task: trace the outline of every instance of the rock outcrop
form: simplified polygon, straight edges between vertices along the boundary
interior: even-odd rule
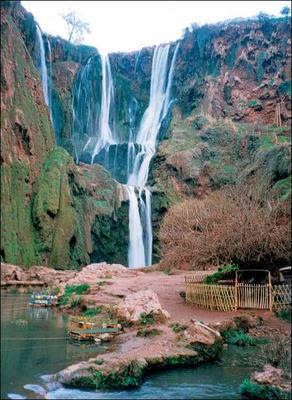
[[[116,313],[117,317],[133,323],[137,323],[143,315],[146,317],[150,315],[154,318],[159,321],[163,321],[170,318],[169,313],[161,307],[158,297],[156,293],[149,289],[150,290],[142,290],[135,293],[129,295],[118,304],[116,308]]]
[[[258,384],[274,386],[284,391],[291,391],[291,385],[287,384],[283,378],[284,373],[281,369],[273,367],[272,365],[268,364],[266,364],[263,369],[263,371],[257,371],[252,374],[250,380]]]
[[[88,361],[75,364],[65,369],[54,375],[50,376],[49,381],[58,382],[64,385],[82,388],[101,389],[124,389],[139,386],[143,381],[144,376],[153,370],[170,368],[174,366],[195,366],[202,362],[216,359],[219,355],[222,349],[222,341],[219,334],[209,331],[209,336],[204,338],[200,335],[196,340],[196,336],[192,336],[191,342],[184,337],[177,337],[171,329],[164,325],[158,325],[162,330],[162,334],[151,338],[151,345],[149,342],[149,338],[145,338],[137,337],[135,332],[127,333],[119,336],[119,345],[116,351],[104,354],[96,358],[89,359]],[[195,347],[195,343],[200,343],[200,346]],[[149,350],[149,346],[151,346],[151,353]]]

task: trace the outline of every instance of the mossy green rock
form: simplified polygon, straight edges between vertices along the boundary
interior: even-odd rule
[[[53,147],[55,142],[47,109],[44,102],[40,79],[21,35],[10,14],[12,8],[1,8],[1,163],[1,259],[11,263],[27,266],[39,262],[38,254],[35,245],[35,233],[31,217],[33,185],[49,150]]]
[[[123,257],[126,253],[126,244],[120,236],[118,226],[113,227],[113,220],[119,225],[119,219],[120,205],[118,199],[119,186],[101,166],[95,165],[91,166],[83,165],[77,167],[66,150],[60,147],[56,147],[49,154],[44,164],[35,186],[35,195],[33,205],[33,219],[38,235],[37,239],[39,252],[42,256],[43,262],[51,266],[63,269],[77,268],[92,261],[97,262],[105,261],[112,262],[126,261]],[[127,240],[127,235],[124,231],[125,240]]]

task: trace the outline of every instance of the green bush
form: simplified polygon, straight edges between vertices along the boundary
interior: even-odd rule
[[[291,323],[292,319],[291,318],[291,310],[282,310],[278,312],[277,311],[276,316],[279,318],[286,321]]]
[[[225,343],[231,344],[239,346],[255,346],[259,344],[263,344],[268,342],[266,338],[259,338],[253,337],[245,333],[245,332],[232,329],[228,329],[225,331],[221,332],[221,336],[222,336]]]
[[[187,326],[186,325],[182,325],[178,323],[174,323],[169,326],[172,328],[173,332],[178,333],[179,333],[187,329]]]
[[[292,398],[288,393],[283,391],[278,388],[268,385],[260,385],[252,382],[248,379],[245,379],[242,383],[240,387],[240,393],[242,398],[248,400],[287,400]]]
[[[78,297],[76,298],[75,298],[71,301],[70,306],[72,308],[78,307],[81,303],[82,301],[82,297]]]
[[[162,331],[158,329],[153,329],[143,328],[139,330],[138,329],[136,336],[141,337],[152,337],[158,335],[159,335],[163,332]]]
[[[142,325],[146,325],[151,324],[152,326],[155,322],[155,319],[152,313],[151,313],[147,315],[144,313],[142,313],[140,317],[139,322]]]
[[[266,364],[271,364],[274,368],[279,368],[284,371],[284,376],[287,380],[291,380],[291,340],[290,338],[280,334],[275,337],[272,337],[268,345],[269,346],[263,346],[257,354],[258,366],[262,367]]]
[[[87,309],[84,313],[83,311],[83,315],[87,317],[91,317],[101,313],[102,312],[102,308],[100,307],[93,307],[95,308],[91,308]]]
[[[218,271],[204,278],[203,282],[207,284],[215,284],[220,280],[228,278],[234,275],[233,273],[240,268],[237,265],[233,264],[229,264],[218,268]]]
[[[80,295],[86,292],[90,287],[90,285],[86,284],[82,284],[80,285],[66,285],[65,287],[65,291],[59,302],[60,305],[66,305],[68,302],[71,296],[74,294]]]
[[[87,291],[90,287],[90,285],[88,284],[83,284],[75,286],[75,288],[74,292],[77,294],[82,294],[86,292],[87,292]]]

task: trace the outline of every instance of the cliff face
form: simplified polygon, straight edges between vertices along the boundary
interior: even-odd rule
[[[57,147],[48,109],[45,104],[39,74],[32,61],[35,50],[35,21],[17,2],[2,2],[1,7],[1,201],[1,259],[7,262],[27,266],[39,263],[59,268],[75,268],[93,261],[126,262],[127,234],[127,203],[122,203],[123,197],[120,186],[102,167],[81,165],[77,167],[71,157],[64,149]],[[64,61],[64,49],[58,54],[58,39],[55,39],[53,54],[56,66],[60,70],[65,69],[68,84],[79,64],[84,61],[78,48],[75,59]],[[61,101],[62,107],[66,108],[66,93]],[[92,49],[84,48],[85,59]],[[65,122],[69,125],[66,113],[62,111]],[[116,228],[117,223],[121,227],[118,235]],[[67,75],[71,67],[72,74]]]
[[[60,268],[75,268],[93,261],[119,262],[126,264],[128,237],[128,211],[121,187],[109,174],[114,172],[119,181],[124,182],[123,167],[126,157],[127,146],[110,149],[109,173],[99,165],[91,165],[91,154],[83,152],[79,165],[75,164],[72,157],[76,158],[76,149],[82,149],[89,138],[84,128],[76,135],[72,107],[81,87],[91,97],[91,109],[80,106],[80,115],[95,115],[99,118],[102,76],[100,55],[95,48],[87,46],[75,46],[60,38],[49,36],[51,56],[46,48],[52,91],[52,123],[45,103],[39,74],[35,67],[36,43],[36,24],[32,15],[26,12],[19,2],[1,2],[1,99],[2,227],[1,256],[4,261],[25,266],[40,263]],[[159,134],[160,143],[151,165],[149,180],[152,193],[152,219],[154,232],[154,262],[159,258],[158,234],[160,222],[169,205],[189,196],[201,196],[226,184],[234,184],[253,177],[279,189],[282,195],[291,173],[289,126],[291,122],[291,45],[289,20],[283,18],[239,22],[196,28],[186,31],[179,44],[175,65],[171,95],[174,101]],[[114,106],[111,110],[112,129],[117,132],[122,142],[128,142],[130,134],[136,135],[149,100],[153,47],[130,53],[109,54],[114,90]],[[175,51],[176,43],[170,43],[170,59]],[[111,168],[112,161],[119,165],[118,173]],[[103,164],[102,154],[94,161]]]
[[[280,111],[282,124],[287,126],[291,121],[291,78],[290,74],[291,64],[290,22],[284,18],[272,18],[256,21],[231,22],[227,24],[204,26],[191,31],[187,30],[180,42],[176,59],[172,94],[176,101],[176,105],[184,118],[193,113],[199,114],[218,119],[230,119],[235,122],[274,124],[277,105]],[[154,48],[143,48],[140,52],[124,53],[117,53],[109,55],[115,90],[114,98],[115,106],[113,118],[115,122],[115,128],[126,141],[129,134],[129,128],[132,122],[134,131],[138,128],[149,99],[152,57]],[[62,53],[61,48],[68,46],[65,41],[60,41],[59,50],[63,55],[63,69],[59,69],[59,61],[53,57],[53,73],[56,92],[61,88],[72,92],[72,79],[64,83],[60,79],[68,67],[67,74],[73,78],[78,66],[80,73],[85,63],[84,50],[80,48],[79,55],[83,62],[76,63],[76,47]],[[65,127],[58,132],[61,137],[68,137],[68,131]],[[174,53],[175,46],[173,42],[170,51],[170,57]],[[75,63],[72,74],[72,59]],[[53,49],[56,41],[52,40]],[[96,91],[101,90],[97,84]],[[90,51],[85,53],[89,57]],[[73,117],[68,115],[70,121]],[[95,69],[101,68],[96,65]]]
[[[36,253],[34,243],[34,231],[31,218],[32,206],[32,196],[33,186],[48,152],[53,148],[55,141],[50,122],[48,111],[44,103],[40,79],[20,33],[12,18],[9,7],[6,11],[3,7],[1,14],[1,86],[2,93],[1,100],[1,194],[2,203],[1,212],[2,220],[1,251],[3,259],[18,264],[30,264],[36,260]]]
[[[178,104],[184,116],[188,114],[199,107],[200,111],[214,118],[229,118],[236,122],[255,122],[265,124],[274,124],[276,104],[281,102],[281,112],[283,124],[287,124],[291,119],[290,111],[291,87],[291,51],[290,24],[289,20],[284,18],[280,19],[271,18],[257,21],[232,22],[228,24],[201,27],[185,33],[178,56],[175,84]]]

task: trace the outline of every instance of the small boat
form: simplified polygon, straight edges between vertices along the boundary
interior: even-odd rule
[[[102,322],[101,320],[79,317],[70,317],[69,320],[68,331],[68,335],[70,339],[81,341],[88,341],[95,342],[108,341],[112,339],[116,335],[120,334],[122,331],[122,327],[120,324],[108,323]]]
[[[49,307],[53,306],[57,304],[58,298],[56,295],[47,294],[42,292],[34,292],[31,296],[29,300],[29,305],[33,306],[44,307]]]

